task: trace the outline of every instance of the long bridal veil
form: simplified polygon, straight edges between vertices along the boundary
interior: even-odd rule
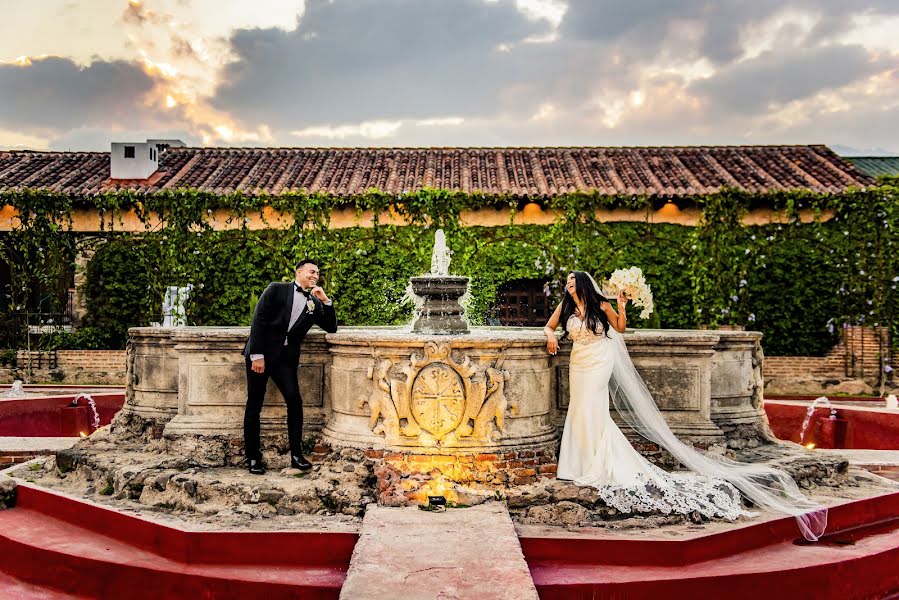
[[[791,476],[783,471],[766,465],[736,462],[720,455],[703,454],[680,441],[672,432],[631,360],[621,334],[609,327],[614,356],[614,366],[609,386],[610,398],[622,419],[639,434],[666,450],[689,470],[711,477],[719,478],[732,484],[759,507],[794,516],[804,537],[809,540],[817,540],[824,532],[827,522],[827,509],[804,496]],[[593,284],[600,291],[594,279]]]

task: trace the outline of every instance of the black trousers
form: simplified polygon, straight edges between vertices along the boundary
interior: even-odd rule
[[[244,431],[245,453],[248,460],[261,460],[260,439],[260,416],[267,385],[270,378],[278,388],[284,398],[287,408],[287,419],[288,435],[291,455],[301,456],[302,440],[303,412],[297,374],[297,361],[286,348],[275,358],[265,357],[265,371],[261,374],[252,371],[250,357],[246,358],[248,396],[244,419]]]

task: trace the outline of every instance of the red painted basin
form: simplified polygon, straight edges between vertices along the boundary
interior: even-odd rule
[[[860,403],[849,406],[841,404],[842,399],[833,400],[836,411],[836,419],[830,419],[831,412],[830,408],[816,408],[807,427],[802,443],[807,444],[811,443],[820,448],[893,450],[899,449],[899,411],[882,408],[883,400]],[[800,443],[800,434],[809,403],[792,401],[765,399],[765,409],[772,431],[780,439]]]
[[[78,394],[11,399],[0,399],[0,436],[29,437],[76,437],[92,433],[95,429],[93,425],[93,414],[86,399],[82,397],[74,407],[72,404]],[[125,396],[123,392],[90,394],[95,403],[101,426],[108,424],[124,403]]]

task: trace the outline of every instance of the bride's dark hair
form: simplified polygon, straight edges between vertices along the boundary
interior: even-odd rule
[[[597,292],[589,275],[582,271],[572,271],[575,281],[575,292],[579,298],[583,299],[585,308],[587,329],[598,333],[598,324],[602,326],[603,333],[608,337],[609,323],[607,316],[601,307],[601,303],[608,301]],[[567,336],[568,332],[567,325],[570,316],[575,312],[576,304],[572,296],[566,291],[562,301],[561,324]]]

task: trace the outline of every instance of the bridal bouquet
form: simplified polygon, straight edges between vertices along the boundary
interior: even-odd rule
[[[614,271],[609,278],[602,286],[602,292],[605,297],[611,299],[617,297],[619,293],[622,293],[637,306],[643,309],[640,314],[641,319],[646,319],[653,311],[653,299],[650,287],[646,282],[641,269],[637,267],[633,267],[626,269],[619,269]]]

